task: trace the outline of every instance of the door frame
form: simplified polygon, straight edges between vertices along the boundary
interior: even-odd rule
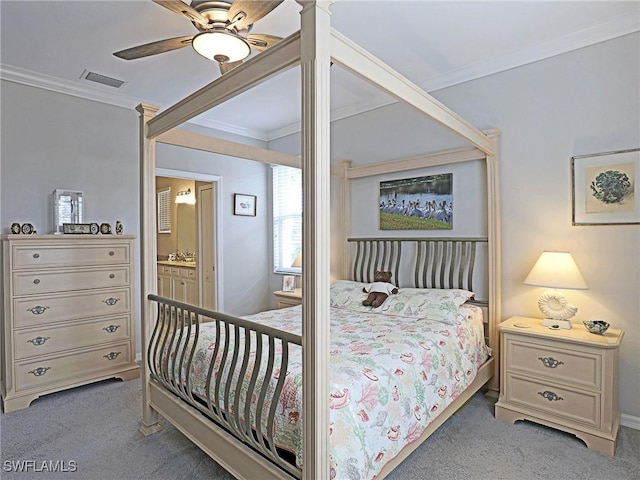
[[[217,311],[224,311],[223,298],[223,265],[222,261],[223,255],[223,245],[221,241],[222,235],[222,221],[219,211],[222,201],[222,177],[217,175],[156,167],[155,172],[155,176],[186,179],[207,182],[211,183],[213,189],[212,196],[213,200],[212,211],[213,217],[212,222],[214,226],[213,251],[213,255],[215,268],[214,272],[214,300]],[[204,273],[202,268],[198,268],[198,277],[199,287],[201,290],[203,283]],[[200,228],[198,228],[198,245],[200,249],[202,242]],[[198,207],[198,216],[201,215],[199,204]],[[202,296],[200,291],[200,300],[201,302]]]

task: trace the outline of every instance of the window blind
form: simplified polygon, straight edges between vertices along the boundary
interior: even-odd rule
[[[157,229],[158,233],[171,233],[171,187],[166,188],[157,192]]]
[[[302,243],[302,178],[301,169],[277,165],[272,168],[273,213],[274,257],[274,273],[301,274],[301,267],[291,267],[301,249]]]

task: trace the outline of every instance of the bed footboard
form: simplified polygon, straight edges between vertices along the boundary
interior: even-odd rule
[[[274,440],[275,415],[282,395],[286,375],[278,373],[287,371],[292,349],[301,347],[301,336],[221,313],[208,310],[150,294],[149,299],[157,303],[157,318],[148,347],[147,355],[150,378],[213,421],[225,431],[294,477],[300,478],[301,473],[287,454],[278,448]],[[205,362],[199,343],[202,327],[206,322],[209,332],[215,331],[215,339],[207,347],[211,355]],[[195,371],[205,383],[194,384]]]

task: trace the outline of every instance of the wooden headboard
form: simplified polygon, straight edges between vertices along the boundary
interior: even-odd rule
[[[444,237],[428,238],[423,237],[411,238],[347,238],[348,243],[355,245],[352,249],[353,261],[352,280],[371,284],[376,270],[392,271],[392,283],[397,286],[446,289],[462,289],[473,291],[473,278],[476,261],[478,244],[487,242],[487,238]],[[407,256],[413,271],[413,279],[409,285],[401,285],[403,278],[400,273],[401,264],[406,263],[403,253]]]

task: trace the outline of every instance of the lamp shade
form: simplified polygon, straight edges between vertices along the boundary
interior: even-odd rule
[[[222,63],[229,63],[242,60],[248,56],[251,52],[250,47],[246,40],[224,29],[214,29],[209,31],[201,33],[195,36],[192,41],[192,45],[195,51],[204,57]]]
[[[292,264],[291,267],[302,267],[302,251],[299,251]]]
[[[569,252],[548,251],[544,251],[539,258],[524,281],[525,284],[552,288],[569,289],[589,289],[577,266],[573,258]]]

